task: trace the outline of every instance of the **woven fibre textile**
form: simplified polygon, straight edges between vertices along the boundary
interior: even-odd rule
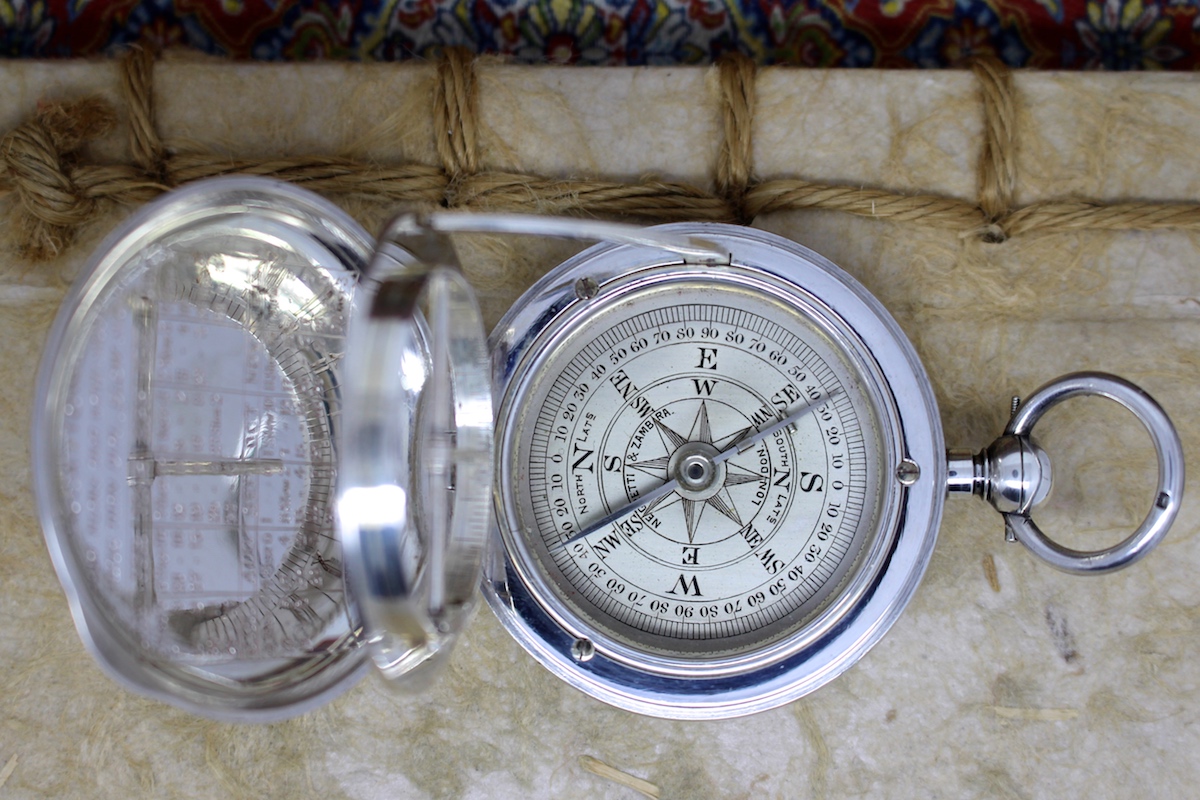
[[[431,57],[447,46],[464,46],[477,53],[501,55],[523,63],[569,63],[619,65],[705,64],[728,52],[740,52],[760,63],[828,67],[954,67],[978,55],[994,56],[1011,66],[1050,69],[1196,69],[1200,38],[1200,0],[759,0],[342,0],[0,0],[0,53],[11,56],[62,57],[110,53],[137,42],[160,48],[183,45],[216,55],[271,60],[349,59],[382,60]]]

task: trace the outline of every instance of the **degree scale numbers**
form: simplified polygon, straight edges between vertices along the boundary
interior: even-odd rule
[[[723,655],[761,648],[814,619],[858,565],[880,514],[881,450],[873,406],[861,388],[857,370],[840,354],[832,339],[797,307],[759,293],[697,282],[638,290],[596,307],[538,366],[543,377],[529,395],[532,421],[516,459],[519,503],[530,548],[557,598],[618,642],[669,656]],[[744,441],[807,405],[812,407],[791,425],[736,452]],[[674,478],[677,488],[639,505],[639,500]],[[616,511],[619,517],[589,534],[587,529]]]

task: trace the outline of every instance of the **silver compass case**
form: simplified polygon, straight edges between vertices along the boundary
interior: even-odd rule
[[[933,548],[945,494],[946,464],[937,407],[925,373],[911,345],[887,311],[850,276],[816,253],[775,235],[736,226],[681,224],[651,229],[667,235],[702,237],[729,254],[724,264],[674,258],[659,249],[626,245],[597,245],[555,269],[528,291],[495,328],[490,344],[497,401],[497,515],[504,552],[489,561],[484,594],[504,625],[536,659],[566,682],[606,702],[642,714],[683,719],[739,716],[783,704],[814,690],[855,663],[894,623],[917,587]],[[800,472],[799,455],[767,465],[741,488],[721,489],[729,499],[717,520],[742,538],[722,551],[725,540],[699,545],[690,524],[674,555],[644,543],[653,524],[643,513],[630,513],[638,525],[572,539],[569,529],[550,543],[522,535],[531,518],[555,514],[552,481],[572,486],[571,464],[587,453],[584,468],[616,467],[619,455],[598,466],[593,460],[637,451],[653,426],[682,432],[660,450],[681,452],[713,415],[712,381],[726,375],[712,369],[739,349],[762,359],[818,366],[822,357],[804,358],[814,343],[825,348],[824,362],[837,362],[834,372],[815,379],[794,367],[771,372],[773,398],[750,387],[730,391],[725,403],[722,436],[764,427],[810,392],[837,390],[830,404],[857,408],[865,423],[858,437],[874,440],[869,454],[860,452],[861,485],[842,492],[859,517],[849,521],[831,491],[806,507],[803,531],[794,519],[772,528],[772,497],[755,509],[755,495],[790,484],[793,496],[834,481],[832,474]],[[608,405],[669,417],[605,437],[581,437],[582,426],[569,420]],[[662,361],[677,366],[675,388],[628,390],[636,358],[655,347],[676,349]],[[756,573],[710,603],[701,590],[714,572],[702,563],[710,550],[714,558]],[[729,636],[718,624],[696,624],[706,612],[730,628],[783,596],[810,595],[781,613],[782,619]],[[613,569],[611,551],[640,546],[663,573],[638,582]],[[711,488],[695,493],[695,506],[657,511],[658,538],[672,538],[661,518],[715,501]],[[836,564],[804,570],[808,547],[838,550]],[[563,463],[548,440],[565,436],[563,478],[532,462]],[[600,576],[566,581],[543,566],[549,562]],[[560,410],[565,427],[534,422],[547,402]],[[722,481],[732,487],[735,468],[753,470],[754,452],[748,451],[742,468],[729,458]],[[745,309],[764,306],[783,315],[777,322],[759,322]],[[593,586],[609,603],[590,603],[585,596]],[[677,455],[667,467],[686,483]],[[843,526],[827,538],[823,519]],[[542,486],[546,496],[532,498],[529,485]],[[760,405],[774,412],[769,419],[755,416]],[[639,502],[637,491],[614,502]],[[702,413],[695,401],[708,388]]]
[[[571,685],[616,707],[664,718],[709,719],[754,713],[795,700],[844,672],[884,635],[911,599],[932,553],[946,493],[981,495],[1003,513],[1009,535],[1060,570],[1097,575],[1143,558],[1170,527],[1183,496],[1180,440],[1160,407],[1133,384],[1097,372],[1065,376],[1032,394],[997,441],[979,453],[946,451],[931,386],[911,345],[880,303],[843,270],[790,240],[729,224],[680,224],[653,228],[501,214],[401,214],[374,241],[340,209],[308,192],[273,180],[236,177],[197,182],[141,209],[108,238],[71,288],[49,335],[38,379],[32,433],[33,483],[45,538],[82,639],[103,668],[125,687],[196,713],[232,721],[270,721],[303,713],[339,695],[370,670],[417,688],[439,671],[482,594],[507,629],[534,658]],[[1049,492],[1050,464],[1030,433],[1048,407],[1085,393],[1108,397],[1128,407],[1145,425],[1159,453],[1159,486],[1146,521],[1125,542],[1095,553],[1070,551],[1044,536],[1029,512]],[[465,231],[607,241],[558,266],[521,297],[485,342],[479,310],[447,237]]]

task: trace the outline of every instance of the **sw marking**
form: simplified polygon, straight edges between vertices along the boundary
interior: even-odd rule
[[[609,379],[610,383],[628,405],[639,417],[644,418],[655,412],[654,408],[644,396],[638,394],[639,390],[623,369],[613,374]]]

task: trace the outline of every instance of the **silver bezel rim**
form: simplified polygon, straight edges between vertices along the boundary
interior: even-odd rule
[[[775,283],[790,286],[796,295],[813,297],[864,345],[852,362],[873,365],[882,383],[885,405],[897,414],[879,423],[890,427],[888,451],[894,459],[911,458],[923,468],[921,478],[913,488],[895,491],[897,512],[880,516],[895,532],[876,539],[889,542],[889,549],[863,568],[865,585],[850,588],[846,596],[856,596],[846,609],[839,598],[831,603],[842,613],[817,627],[807,626],[757,657],[732,659],[690,669],[677,669],[613,648],[608,641],[587,663],[577,662],[571,652],[577,638],[572,626],[529,589],[528,573],[510,551],[513,538],[498,530],[510,481],[502,477],[496,483],[497,546],[483,584],[485,597],[506,628],[541,664],[579,690],[613,705],[652,716],[683,719],[732,717],[767,710],[813,691],[855,663],[891,626],[915,591],[931,553],[944,498],[945,468],[941,429],[935,401],[916,353],[883,306],[850,276],[820,256],[792,242],[761,231],[725,225],[696,223],[661,226],[661,230],[701,236],[731,248],[734,263],[757,267]],[[586,275],[601,284],[665,263],[661,251],[625,245],[599,245],[562,264],[527,292],[498,324],[490,342],[498,415],[497,454],[507,453],[509,432],[502,422],[510,411],[512,387],[533,357],[528,350],[573,302],[573,282]]]
[[[376,665],[386,679],[403,680],[414,669],[447,657],[476,603],[481,564],[489,537],[489,491],[492,480],[492,418],[483,410],[491,407],[482,322],[473,293],[458,267],[421,263],[407,251],[400,249],[376,265],[360,287],[359,306],[347,332],[348,354],[345,360],[344,422],[337,496],[337,529],[342,541],[348,584],[362,612],[366,637]],[[436,528],[430,518],[414,515],[400,524],[360,525],[354,494],[385,486],[411,498],[420,493],[414,456],[429,449],[420,447],[416,408],[437,373],[435,336],[417,301],[439,297],[443,306],[429,309],[447,327],[441,333],[447,372],[443,377],[453,408],[454,436],[448,460],[460,484],[453,494],[453,512]],[[374,306],[379,281],[397,278],[391,289],[404,297],[382,311]],[[409,358],[421,362],[425,371],[418,386],[403,386],[401,375]],[[409,572],[401,558],[395,563],[374,563],[380,553],[397,554],[410,550],[421,553]],[[380,434],[384,441],[403,439],[408,446],[402,451],[376,454]]]
[[[513,460],[503,455],[519,449],[514,440],[519,432],[513,425],[498,425],[503,445],[498,449],[497,518],[503,510],[506,522],[497,526],[513,570],[558,626],[590,641],[598,651],[631,668],[670,678],[719,678],[762,670],[783,660],[825,634],[867,590],[887,555],[899,510],[899,492],[892,491],[878,509],[880,528],[890,533],[870,540],[869,551],[863,554],[827,600],[817,603],[818,612],[803,628],[753,650],[701,657],[659,655],[636,648],[591,627],[582,616],[560,599],[535,565],[541,559],[528,548],[525,537],[513,534],[521,523],[507,493],[515,486]],[[539,336],[539,350],[523,359],[496,418],[502,422],[511,418],[517,407],[528,407],[545,372],[545,362],[573,336],[574,320],[585,314],[589,318],[621,304],[628,295],[648,291],[673,291],[677,284],[696,284],[718,280],[728,286],[758,293],[795,308],[854,361],[850,368],[869,377],[864,388],[877,412],[883,415],[884,463],[899,462],[899,423],[891,399],[878,392],[879,376],[871,374],[873,365],[862,361],[847,331],[836,326],[836,317],[815,298],[763,276],[736,267],[669,262],[642,266],[612,279],[586,304],[576,304],[548,324]],[[882,473],[876,481],[887,481]]]

